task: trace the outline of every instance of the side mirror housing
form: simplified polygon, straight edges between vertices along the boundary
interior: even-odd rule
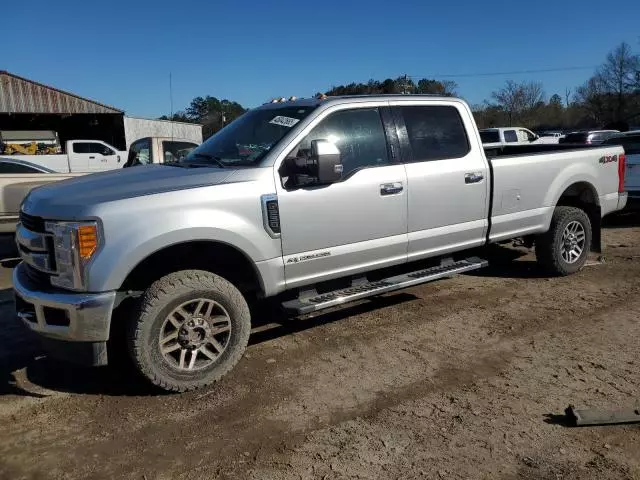
[[[343,169],[341,162],[341,155],[339,149],[331,141],[321,139],[311,141],[311,156],[312,164],[310,167],[312,176],[317,179],[317,183],[322,185],[334,183],[340,181],[342,177]]]

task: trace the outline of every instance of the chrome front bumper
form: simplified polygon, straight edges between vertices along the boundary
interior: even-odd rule
[[[73,293],[55,289],[48,291],[43,291],[32,285],[24,270],[26,266],[21,263],[13,270],[13,279],[14,293],[16,297],[16,314],[28,328],[41,335],[48,338],[73,342],[103,342],[108,341],[112,311],[114,307],[116,292],[94,293]]]

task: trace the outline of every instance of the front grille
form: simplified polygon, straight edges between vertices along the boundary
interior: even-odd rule
[[[21,211],[20,214],[20,223],[28,230],[38,233],[45,233],[45,222],[43,218],[27,214]]]

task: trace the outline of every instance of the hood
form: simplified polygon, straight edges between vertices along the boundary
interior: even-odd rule
[[[27,213],[52,218],[71,218],[85,214],[93,205],[130,198],[196,187],[214,185],[222,183],[233,174],[236,170],[204,167],[194,168],[186,168],[156,165],[145,166],[114,170],[102,173],[90,174],[50,184],[34,189],[24,201],[23,208]]]

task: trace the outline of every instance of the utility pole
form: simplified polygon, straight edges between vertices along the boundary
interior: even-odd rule
[[[169,84],[170,104],[170,119],[172,123],[171,124],[171,137],[173,141],[173,120],[174,122],[173,113],[173,102],[172,81],[172,72],[170,72],[169,75]]]

